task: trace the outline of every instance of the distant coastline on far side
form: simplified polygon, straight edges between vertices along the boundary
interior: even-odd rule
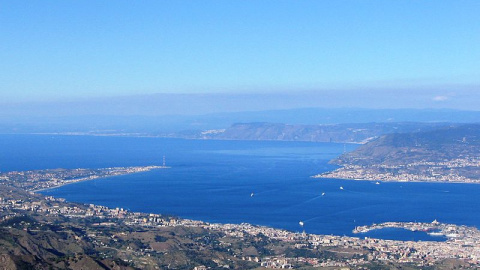
[[[377,167],[370,168],[352,165],[349,165],[344,167],[336,169],[336,170],[323,173],[312,176],[312,178],[320,178],[341,179],[346,180],[369,181],[396,182],[423,182],[446,183],[461,183],[478,184],[480,183],[480,179],[469,178],[462,175],[454,174],[429,173],[431,174],[413,173],[402,172],[398,173],[388,172],[383,172]],[[449,168],[443,168],[446,170]]]
[[[450,183],[480,183],[480,133],[480,125],[475,124],[444,127],[429,131],[391,134],[385,135],[358,148],[354,151],[344,154],[329,163],[341,166],[336,170],[315,175],[314,178],[334,178],[338,179],[395,182],[427,182]]]

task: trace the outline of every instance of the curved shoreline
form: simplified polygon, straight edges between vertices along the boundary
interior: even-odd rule
[[[172,167],[164,166],[150,165],[148,166],[114,167],[95,169],[52,169],[29,171],[16,171],[4,173],[0,173],[0,180],[8,181],[8,185],[24,189],[25,190],[35,192],[56,188],[66,185],[103,178],[125,175],[149,171],[157,169],[167,169]]]

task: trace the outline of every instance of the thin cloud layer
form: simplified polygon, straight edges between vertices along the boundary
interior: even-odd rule
[[[436,96],[433,98],[433,102],[434,101],[440,102],[445,101],[449,99],[449,97],[445,96]]]

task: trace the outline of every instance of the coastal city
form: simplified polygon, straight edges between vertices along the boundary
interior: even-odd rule
[[[87,205],[67,202],[63,199],[20,190],[16,181],[25,182],[21,176],[30,175],[41,175],[42,186],[58,186],[61,181],[60,174],[55,174],[51,184],[45,180],[46,173],[16,172],[8,174],[10,178],[0,182],[3,186],[0,196],[0,224],[9,224],[14,220],[30,216],[49,222],[62,218],[73,224],[80,222],[85,225],[83,232],[74,236],[92,243],[102,256],[112,256],[112,250],[116,250],[115,255],[128,263],[141,268],[152,265],[152,259],[171,251],[159,236],[152,242],[138,244],[119,252],[118,243],[131,237],[129,232],[136,232],[146,234],[155,234],[163,228],[190,228],[204,231],[202,239],[218,233],[214,249],[226,250],[233,258],[267,268],[294,268],[304,265],[319,267],[349,267],[360,269],[374,263],[390,263],[407,264],[419,267],[430,266],[442,263],[446,260],[455,260],[464,267],[480,266],[480,233],[477,228],[441,223],[435,220],[431,223],[393,222],[351,228],[359,237],[308,234],[304,232],[296,232],[248,224],[225,224],[211,223],[155,214],[132,212],[122,208],[113,208],[91,204]],[[395,241],[361,237],[361,234],[373,230],[379,230],[386,228],[399,228],[445,236],[446,240],[442,242],[430,241]],[[92,178],[109,176],[113,173],[125,172],[132,173],[157,168],[154,166],[117,169],[102,169],[100,175],[88,175]],[[238,241],[244,242],[249,238],[256,251],[245,249],[234,250],[233,245]],[[79,170],[63,170],[57,170],[71,181],[76,181],[70,178]],[[16,224],[27,232],[34,231],[30,221]],[[33,189],[39,187],[31,178],[24,186]],[[228,268],[229,264],[225,261],[219,260],[217,266]],[[257,252],[262,248],[268,248],[277,252]],[[195,265],[200,270],[205,265]],[[107,233],[99,228],[108,228]],[[92,170],[83,170],[90,174]],[[208,248],[204,242],[203,249]]]
[[[480,159],[476,157],[466,157],[464,158],[459,158],[437,162],[429,161],[418,161],[406,164],[393,165],[381,164],[372,164],[367,166],[352,164],[346,164],[339,168],[333,171],[327,172],[313,176],[313,178],[330,178],[352,180],[357,180],[403,182],[440,182],[463,183],[480,183],[480,179],[476,171],[480,166]],[[467,170],[475,170],[475,172],[468,174],[462,173]],[[462,170],[461,174],[458,170]]]

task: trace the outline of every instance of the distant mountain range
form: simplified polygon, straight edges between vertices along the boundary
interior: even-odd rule
[[[79,114],[80,108],[73,112],[66,108],[53,110],[47,114],[41,109],[36,110],[20,107],[14,109],[0,106],[0,133],[57,133],[74,132],[96,134],[138,134],[151,136],[179,134],[193,134],[212,129],[228,129],[233,123],[283,123],[291,125],[316,125],[339,124],[374,123],[420,122],[429,123],[472,123],[479,122],[480,116],[480,111],[467,111],[444,109],[388,109],[328,108],[313,108],[235,112],[215,113],[198,115],[164,114],[147,113],[140,111],[124,110],[123,113],[111,114],[111,110],[86,111]]]
[[[294,124],[296,125],[273,123],[237,123],[226,129],[216,130],[211,130],[183,135],[187,137],[199,139],[241,140],[262,140],[295,141],[328,142],[355,143],[364,143],[374,139],[382,135],[390,133],[421,131],[425,131],[435,129],[447,125],[444,123],[364,123],[342,124],[308,125]]]

